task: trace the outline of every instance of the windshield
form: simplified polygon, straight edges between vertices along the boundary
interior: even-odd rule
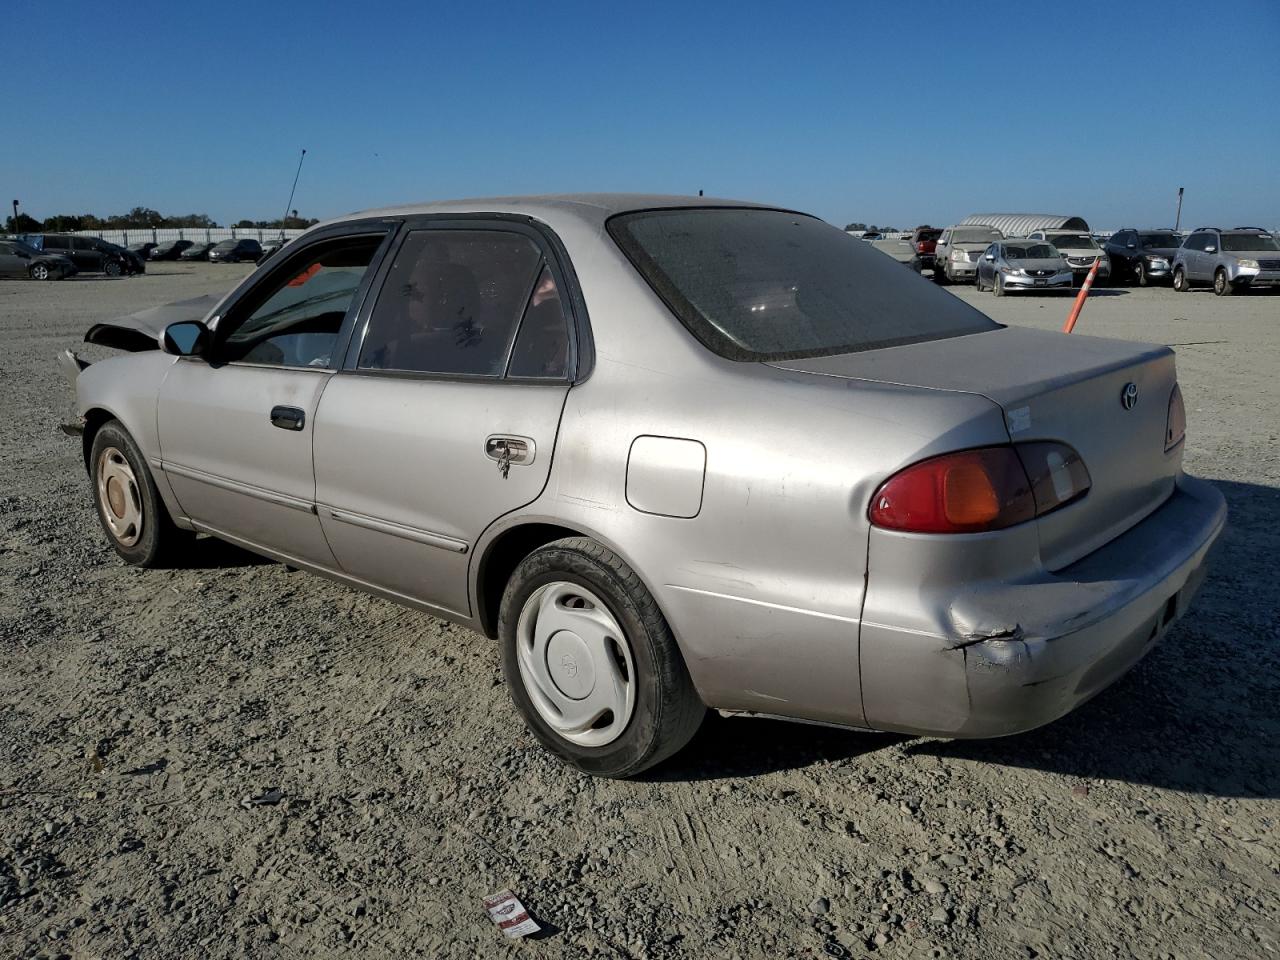
[[[1249,233],[1221,233],[1222,250],[1234,252],[1257,251],[1273,252],[1280,251],[1280,245],[1272,234],[1251,232]]]
[[[1143,248],[1176,248],[1181,245],[1182,239],[1179,235],[1171,233],[1140,234],[1139,245]]]
[[[941,229],[935,230],[930,230],[922,230],[918,232],[918,241],[928,242],[929,241],[936,241],[941,234]]]
[[[993,241],[1002,239],[1003,235],[999,230],[991,227],[974,227],[954,229],[952,233],[952,242],[975,243],[989,243]]]
[[[1009,245],[1005,247],[1007,259],[1013,260],[1036,259],[1053,259],[1059,256],[1058,252],[1052,245],[1045,243],[1037,243],[1026,245]]]
[[[620,215],[608,220],[609,233],[688,330],[713,352],[732,360],[775,360],[853,352],[907,343],[996,330],[1000,326],[975,309],[837,228],[805,215],[762,209],[677,208]]]
[[[1099,249],[1097,243],[1091,236],[1084,234],[1055,234],[1048,238],[1057,248],[1087,249]]]
[[[17,252],[22,252],[32,256],[43,256],[42,251],[19,239],[14,238],[3,241],[10,246]]]
[[[217,243],[212,249],[215,250],[229,250],[235,248],[237,245],[238,241],[234,240],[228,240]]]

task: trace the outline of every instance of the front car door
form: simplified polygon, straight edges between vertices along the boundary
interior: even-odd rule
[[[312,444],[317,407],[373,273],[373,267],[396,224],[374,221],[319,234],[262,277],[251,277],[212,323],[212,342],[202,357],[183,357],[173,365],[159,392],[158,421],[162,466],[185,515],[199,528],[245,545],[327,568],[335,566],[316,515]]]
[[[1204,274],[1206,256],[1204,252],[1210,241],[1211,235],[1205,232],[1196,232],[1186,242],[1183,262],[1186,275],[1188,279],[1198,280],[1205,279]]]
[[[88,272],[103,272],[105,259],[102,253],[98,251],[91,239],[83,237],[71,237],[69,240],[71,257],[81,271]]]
[[[18,255],[17,249],[8,243],[0,242],[0,276],[9,277],[25,277],[29,268],[29,261]]]
[[[342,370],[331,379],[317,412],[315,442],[316,498],[322,528],[343,571],[356,579],[429,606],[465,616],[470,614],[467,572],[475,542],[494,519],[537,498],[546,484],[563,406],[576,368],[577,344],[571,330],[565,274],[548,235],[535,225],[509,220],[423,218],[408,225],[359,321]]]

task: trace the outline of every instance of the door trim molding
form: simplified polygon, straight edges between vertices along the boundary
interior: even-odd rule
[[[342,509],[324,506],[328,516],[335,521],[352,525],[461,554],[466,554],[470,546],[467,541],[435,532]]]
[[[281,506],[312,514],[317,514],[315,502],[259,487],[160,459],[152,458],[152,464],[168,474],[182,477]]]

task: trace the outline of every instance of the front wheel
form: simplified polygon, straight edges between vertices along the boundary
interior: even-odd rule
[[[1140,287],[1144,287],[1148,286],[1150,282],[1143,262],[1139,261],[1136,266],[1135,273],[1135,278],[1137,283]]]
[[[1180,266],[1175,269],[1173,279],[1173,287],[1176,292],[1188,292],[1190,288],[1189,282],[1186,276],[1184,268]]]
[[[107,261],[104,265],[104,274],[109,277],[118,277],[121,275],[122,271],[120,264],[114,261]]]
[[[1219,268],[1215,274],[1213,287],[1215,295],[1220,296],[1229,296],[1234,292],[1234,288],[1227,275],[1225,270]]]
[[[101,525],[115,551],[129,564],[146,567],[160,566],[191,539],[191,535],[175,526],[160,496],[143,454],[122,424],[113,420],[102,426],[94,437],[90,457],[91,478],[95,494],[95,504]]]
[[[624,561],[596,542],[583,538],[567,538],[550,543],[527,556],[515,570],[503,595],[498,626],[505,678],[514,702],[531,732],[551,751],[586,774],[618,778],[632,776],[676,753],[695,734],[705,712],[668,624],[645,586]]]
[[[1005,294],[1005,290],[1001,273],[1000,275],[998,272],[995,276],[992,289],[994,296],[999,297],[1003,297]]]
[[[35,264],[30,267],[29,273],[32,279],[42,281],[46,281],[52,279],[52,272],[47,264]]]

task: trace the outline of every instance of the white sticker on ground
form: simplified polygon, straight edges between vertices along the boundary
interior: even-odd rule
[[[508,938],[518,938],[540,931],[540,927],[530,916],[520,900],[509,890],[504,890],[484,898],[484,905],[491,919]]]

